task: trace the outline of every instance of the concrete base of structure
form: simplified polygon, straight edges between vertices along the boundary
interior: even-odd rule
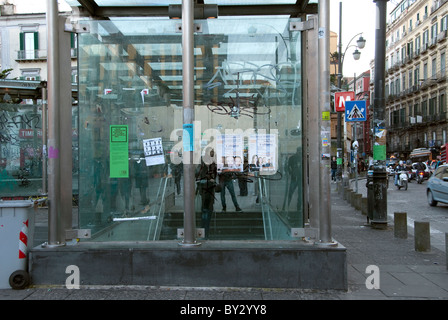
[[[339,244],[327,247],[319,247],[309,243],[298,241],[202,241],[201,246],[181,247],[177,241],[161,241],[159,242],[107,242],[109,243],[85,242],[53,248],[38,247],[31,249],[29,258],[30,272],[33,285],[49,285],[64,286],[71,273],[67,267],[73,264],[79,268],[80,285],[137,285],[160,286],[223,287],[297,288],[310,289],[326,289],[347,290],[346,248]]]

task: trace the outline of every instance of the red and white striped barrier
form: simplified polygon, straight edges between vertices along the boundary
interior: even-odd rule
[[[24,259],[27,257],[27,253],[28,233],[28,220],[26,220],[23,224],[19,237],[20,238],[19,245],[19,259]]]

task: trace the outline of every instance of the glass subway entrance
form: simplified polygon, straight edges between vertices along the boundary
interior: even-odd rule
[[[203,229],[199,237],[214,240],[266,240],[293,239],[291,228],[304,228],[303,193],[301,47],[301,33],[289,29],[292,19],[284,17],[237,17],[194,21],[198,28],[194,41],[195,71],[195,120],[193,128],[182,128],[182,56],[179,20],[159,19],[120,19],[90,21],[90,33],[79,34],[79,227],[93,230],[91,241],[137,241],[174,240],[182,237],[183,215],[182,151],[185,147],[194,149],[197,174],[195,199],[197,227]],[[212,177],[200,174],[205,165]]]

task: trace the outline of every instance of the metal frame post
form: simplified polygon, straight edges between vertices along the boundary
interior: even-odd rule
[[[342,131],[342,113],[337,111],[337,173],[336,175],[338,180],[342,181],[343,163],[342,159],[344,158],[343,155]],[[341,89],[342,85],[342,1],[339,4],[339,33],[338,56],[338,88]]]
[[[59,61],[60,59],[59,72],[60,88],[59,95],[60,101],[58,107],[60,108],[59,119],[60,127],[59,138],[60,144],[59,148],[60,174],[60,185],[61,221],[60,226],[63,240],[72,239],[72,214],[73,188],[72,179],[73,162],[72,131],[72,102],[71,63],[71,53],[70,51],[71,33],[63,31],[66,19],[63,15],[58,17],[59,43]]]
[[[47,145],[48,159],[48,208],[49,212],[48,221],[48,246],[54,246],[63,245],[65,240],[60,231],[60,194],[60,161],[59,157],[60,143],[60,125],[59,120],[60,114],[60,110],[59,106],[60,102],[60,75],[59,68],[60,64],[59,53],[59,38],[58,5],[57,0],[47,0],[47,42],[48,50],[47,64],[48,72],[48,141]]]
[[[308,166],[307,170],[308,194],[309,215],[310,227],[318,229],[319,225],[319,216],[320,194],[319,188],[320,182],[315,173],[320,171],[319,136],[319,115],[317,106],[319,105],[318,90],[319,83],[318,80],[318,74],[315,69],[318,50],[318,27],[314,28],[306,32],[307,44],[307,50],[306,61],[303,62],[306,69],[306,78],[303,82],[305,87],[306,96],[306,114],[304,124],[304,131],[306,134],[308,152],[303,154],[307,155]],[[309,20],[314,22],[314,26],[318,26],[318,15],[313,15],[308,17]]]
[[[385,54],[386,32],[386,26],[387,4],[388,0],[373,0],[376,4],[376,20],[375,43],[375,63],[374,86],[374,137],[373,154],[374,158],[373,177],[373,190],[375,199],[373,210],[373,217],[371,221],[372,227],[383,228],[387,227],[387,191],[386,152],[385,105]]]
[[[47,184],[47,109],[48,105],[47,100],[47,88],[45,83],[45,87],[42,88],[42,194],[47,195],[48,195]]]
[[[46,148],[48,159],[47,163],[48,191],[48,206],[49,210],[48,221],[48,247],[65,245],[67,232],[72,228],[72,136],[71,110],[70,51],[70,35],[63,32],[65,19],[59,16],[57,0],[47,0],[47,35],[48,55],[47,59],[48,73],[47,109],[48,123],[47,127],[48,137]]]
[[[329,55],[330,33],[330,29],[329,0],[321,0],[319,3],[318,13],[319,17],[318,40],[318,64],[319,86],[319,100],[320,138],[319,146],[320,150],[320,168],[319,172],[320,186],[320,193],[321,200],[319,214],[319,240],[317,244],[322,245],[331,245],[335,244],[332,239],[331,230],[331,204],[330,183],[331,135],[331,121],[330,114],[331,110],[330,101],[330,59]]]
[[[194,0],[182,0],[182,32],[183,76],[183,124],[192,126],[194,121]],[[195,197],[195,166],[193,162],[194,157],[194,139],[188,139],[193,144],[189,150],[183,150],[184,200],[184,238],[181,245],[199,245],[196,241],[196,222],[195,205],[194,201]],[[192,130],[188,133],[193,134],[194,130]],[[184,139],[186,139],[185,133],[184,129]]]

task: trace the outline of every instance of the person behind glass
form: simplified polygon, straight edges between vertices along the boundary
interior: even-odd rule
[[[247,160],[245,156],[244,160],[243,171],[239,173],[238,174],[238,183],[240,192],[240,196],[247,196],[248,194],[248,189],[247,185],[248,179],[248,173],[249,165]]]
[[[217,167],[215,161],[215,155],[213,149],[207,149],[205,157],[201,159],[201,165],[197,168],[196,172],[197,190],[201,197],[201,218],[202,226],[205,232],[205,238],[208,239],[211,216],[214,210],[215,191],[217,171]],[[207,155],[207,150],[210,150],[208,154]]]
[[[171,167],[172,173],[177,191],[177,195],[180,195],[181,185],[180,183],[183,170],[183,164],[181,163],[177,164],[171,164]]]
[[[332,158],[331,165],[331,179],[332,181],[336,181],[337,164],[336,157],[333,156]]]
[[[299,174],[300,166],[299,168],[300,156],[300,148],[297,148],[295,153],[288,158],[288,172],[290,176],[290,182],[288,198],[288,206],[289,206],[295,191],[298,188],[299,184]]]
[[[221,186],[221,196],[222,212],[226,212],[226,201],[225,194],[226,196],[225,188],[227,188],[228,189],[231,196],[232,201],[235,207],[235,210],[238,212],[242,211],[237,201],[234,189],[233,182],[233,173],[229,172],[224,169],[219,175],[219,182]],[[234,161],[232,158],[232,165]],[[226,164],[229,166],[229,163]]]
[[[135,187],[139,189],[140,193],[140,203],[141,205],[145,205],[149,203],[149,199],[148,199],[146,194],[147,192],[149,176],[149,169],[146,163],[145,159],[144,154],[141,154],[137,161],[134,162],[135,182]]]
[[[258,157],[257,155],[253,155],[252,158],[252,160],[250,164],[249,163],[249,167],[250,171],[259,171],[259,166],[260,166]]]

